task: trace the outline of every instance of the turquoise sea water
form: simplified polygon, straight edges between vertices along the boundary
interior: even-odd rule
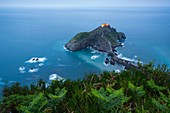
[[[132,59],[139,59],[145,63],[155,60],[155,65],[164,63],[170,66],[170,51],[169,53],[170,45],[170,8],[123,8],[101,9],[91,9],[87,10],[83,9],[53,9],[33,8],[35,9],[27,8],[0,8],[0,88],[7,84],[17,81],[21,82],[21,84],[28,84],[36,81],[41,78],[48,81],[50,75],[55,73],[62,77],[67,78],[73,79],[82,78],[85,74],[92,73],[99,73],[104,70],[122,69],[122,66],[105,66],[103,63],[106,55],[104,54],[94,52],[90,50],[86,50],[75,52],[75,53],[66,51],[63,47],[66,42],[73,37],[76,33],[84,31],[90,31],[97,27],[105,22],[109,23],[111,26],[116,28],[117,30],[125,33],[127,38],[125,42],[125,47],[118,48],[119,53],[122,53],[122,55]],[[35,63],[25,63],[33,57],[44,57],[47,59],[43,62]],[[99,58],[94,59],[90,58],[95,55]],[[35,72],[30,71],[31,68],[36,69]],[[24,71],[22,71],[21,67],[25,67]]]

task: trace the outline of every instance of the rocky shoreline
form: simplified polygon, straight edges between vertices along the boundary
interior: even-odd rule
[[[109,63],[112,65],[115,65],[115,63],[121,64],[126,67],[124,68],[126,69],[134,68],[138,69],[139,68],[137,63],[133,61],[123,59],[118,57],[119,56],[115,53],[110,53],[107,55],[111,57],[110,58],[106,58],[105,61],[106,64],[110,64]]]

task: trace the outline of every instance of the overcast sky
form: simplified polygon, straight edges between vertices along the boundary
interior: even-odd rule
[[[45,6],[62,7],[127,7],[131,6],[138,7],[148,6],[150,7],[154,6],[163,7],[161,6],[165,7],[170,6],[170,0],[0,0],[0,6]]]

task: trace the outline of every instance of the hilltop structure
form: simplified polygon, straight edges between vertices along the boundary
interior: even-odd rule
[[[106,27],[111,26],[107,23],[104,23],[100,26],[102,27]]]

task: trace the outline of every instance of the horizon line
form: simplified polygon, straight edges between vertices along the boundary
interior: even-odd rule
[[[8,8],[12,7],[10,8],[69,8],[82,9],[86,8],[86,9],[101,8],[139,8],[137,7],[141,8],[143,7],[150,8],[148,7],[152,8],[156,7],[160,8],[158,7],[162,8],[164,7],[166,8],[170,7],[170,6],[104,6],[94,5],[96,6],[92,5],[55,5],[57,4],[53,5],[49,4],[51,5],[43,5],[45,4],[37,5],[38,4],[30,5],[23,4],[17,5],[11,5],[7,4],[9,5],[0,5],[1,9],[2,7],[6,8],[4,7]]]

